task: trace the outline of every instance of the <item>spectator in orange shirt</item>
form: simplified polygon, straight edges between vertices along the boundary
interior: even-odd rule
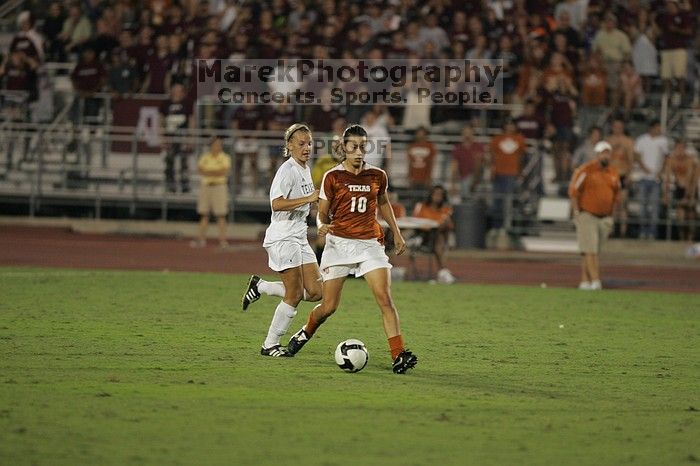
[[[591,126],[597,125],[601,115],[605,110],[606,101],[607,77],[599,55],[594,53],[590,56],[586,67],[581,76],[581,109],[579,117],[582,132],[588,132]]]
[[[578,289],[587,290],[598,290],[602,289],[599,270],[599,256],[602,244],[612,231],[613,225],[612,213],[620,190],[619,176],[616,169],[610,166],[610,158],[612,151],[612,147],[608,142],[602,141],[595,145],[596,158],[578,168],[573,175],[569,188],[569,194],[574,214],[574,222],[576,226],[579,249],[582,256],[582,277]]]
[[[423,244],[431,245],[433,253],[437,261],[438,267],[438,275],[448,275],[452,278],[451,274],[444,264],[444,256],[449,232],[454,229],[454,224],[452,218],[452,209],[448,200],[447,190],[442,185],[436,185],[431,190],[425,201],[417,203],[414,208],[413,216],[432,220],[438,223],[438,227],[425,232],[423,236]],[[452,282],[455,280],[447,280]]]
[[[491,160],[491,177],[493,184],[494,198],[492,214],[495,228],[502,228],[504,219],[504,201],[514,193],[516,188],[516,183],[521,174],[521,162],[526,150],[526,141],[523,135],[518,132],[515,124],[511,121],[507,121],[504,126],[504,133],[493,137],[490,144]]]
[[[431,184],[433,166],[437,154],[437,150],[434,144],[427,140],[428,133],[427,129],[423,127],[419,127],[416,131],[414,141],[406,148],[409,165],[409,171],[408,173],[410,185],[418,189],[428,190]]]

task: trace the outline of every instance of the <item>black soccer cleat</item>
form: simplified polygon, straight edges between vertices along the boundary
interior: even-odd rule
[[[257,286],[260,280],[260,277],[256,275],[251,275],[250,279],[249,279],[247,288],[242,298],[242,308],[244,311],[247,310],[248,306],[258,300],[261,296]]]
[[[409,369],[414,368],[418,361],[418,358],[411,352],[407,350],[404,350],[397,356],[392,365],[392,369],[394,373],[399,374],[403,374]]]
[[[269,348],[261,347],[261,355],[265,356],[274,357],[293,357],[293,354],[291,353],[285,348],[278,344],[273,346]]]
[[[287,351],[293,355],[295,354],[309,341],[310,337],[303,328],[294,334],[290,339],[287,346]]]

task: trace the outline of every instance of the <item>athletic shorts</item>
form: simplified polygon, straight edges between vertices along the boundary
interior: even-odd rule
[[[280,272],[292,268],[298,267],[304,264],[311,263],[317,263],[316,255],[308,242],[304,243],[293,241],[278,241],[265,248],[268,254],[268,265],[273,271]]]
[[[381,268],[391,269],[392,268],[383,246],[375,239],[365,240],[342,238],[328,233],[321,261],[321,276],[324,281],[345,277],[351,274],[357,277],[362,276],[371,271]]]
[[[198,197],[197,206],[197,212],[201,215],[206,215],[213,214],[214,216],[221,217],[227,215],[228,211],[228,189],[226,184],[220,184],[216,185],[201,185]]]
[[[575,222],[579,249],[581,253],[594,254],[599,254],[603,244],[612,231],[614,224],[612,217],[608,216],[604,217],[598,217],[582,210]]]

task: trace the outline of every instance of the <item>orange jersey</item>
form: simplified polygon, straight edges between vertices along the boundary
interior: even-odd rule
[[[382,244],[383,240],[383,231],[376,218],[379,196],[385,194],[388,186],[388,179],[384,170],[365,163],[363,170],[357,175],[345,169],[342,164],[331,169],[323,176],[319,197],[330,202],[329,212],[333,235],[345,238],[356,239],[378,239]]]
[[[413,216],[416,217],[429,219],[441,223],[452,215],[452,208],[448,205],[444,205],[440,208],[434,207],[424,203],[417,203],[414,209]]]
[[[597,216],[604,216],[611,215],[613,208],[615,198],[620,188],[619,176],[617,172],[614,168],[610,167],[603,169],[597,160],[593,160],[583,165],[576,170],[572,178],[569,188],[569,196],[573,199],[578,199],[578,204],[580,209]]]
[[[527,148],[525,138],[520,134],[514,134],[510,135],[504,134],[493,136],[490,146],[492,157],[492,170],[495,175],[516,176],[520,175],[521,165],[521,160]]]
[[[433,167],[437,152],[435,146],[432,142],[426,141],[421,142],[415,142],[409,145],[406,150],[409,163],[409,180],[413,183],[418,183],[426,185],[431,183]]]

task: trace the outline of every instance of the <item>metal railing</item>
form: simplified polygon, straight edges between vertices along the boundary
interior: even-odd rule
[[[141,135],[132,127],[114,126],[111,118],[112,94],[101,93],[91,97],[103,100],[101,117],[90,121],[69,122],[67,116],[74,104],[69,101],[49,124],[4,121],[0,127],[0,135],[13,134],[16,139],[32,135],[32,152],[17,173],[5,173],[5,184],[0,183],[0,195],[24,195],[28,201],[30,214],[36,213],[42,204],[55,199],[68,204],[72,199],[82,204],[92,204],[96,217],[102,216],[102,207],[111,204],[127,205],[131,216],[142,206],[159,209],[161,218],[167,218],[171,208],[193,208],[197,197],[191,192],[168,192],[163,161],[165,149],[158,147],[150,154]],[[265,211],[269,209],[266,188],[281,158],[282,142],[279,132],[211,129],[196,128],[171,135],[159,135],[161,142],[191,147],[184,157],[192,161],[207,148],[212,134],[224,135],[226,151],[231,154],[234,168],[231,178],[231,214],[242,210]],[[514,236],[536,232],[536,207],[540,194],[537,188],[541,180],[541,165],[546,152],[534,141],[529,141],[529,157],[523,169],[521,181],[513,194],[504,199],[504,225]],[[399,129],[391,132],[392,158],[387,161],[392,183],[406,200],[417,200],[418,191],[413,191],[407,180],[406,149],[413,136]],[[429,138],[435,144],[439,154],[434,171],[433,181],[449,187],[451,179],[449,154],[460,138],[456,134],[432,133]],[[237,150],[237,141],[245,139],[255,142],[255,156],[258,162],[255,174],[248,166],[250,157]],[[484,181],[475,194],[493,205],[495,195],[490,184]],[[662,218],[667,233],[684,224],[671,216]],[[475,139],[487,144],[493,129]],[[113,147],[117,142],[127,147],[120,153],[114,152]],[[317,140],[330,140],[330,134],[314,134]],[[150,99],[166,99],[161,95],[150,95]],[[101,163],[92,163],[98,153]],[[488,166],[482,179],[488,180]],[[194,174],[191,181],[196,182],[198,177]],[[630,224],[636,220],[632,214]]]

